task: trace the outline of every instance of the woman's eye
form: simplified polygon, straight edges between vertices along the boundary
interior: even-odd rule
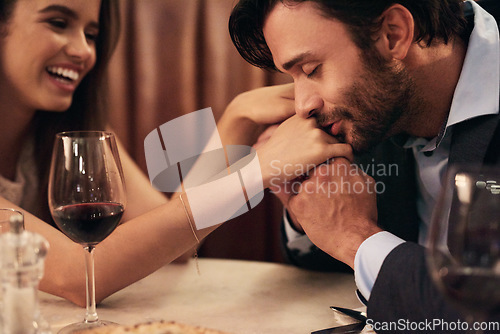
[[[67,27],[67,21],[63,19],[52,19],[48,20],[48,22],[52,27],[63,29]]]
[[[94,42],[96,41],[98,37],[98,33],[86,33],[85,35],[87,39]]]

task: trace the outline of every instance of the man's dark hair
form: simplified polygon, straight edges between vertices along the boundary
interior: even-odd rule
[[[268,15],[278,2],[291,6],[307,1],[313,2],[324,16],[334,18],[347,25],[354,42],[363,50],[369,49],[373,43],[372,35],[380,28],[379,19],[382,13],[393,4],[397,3],[406,7],[411,13],[414,19],[415,25],[416,42],[424,42],[428,47],[436,39],[447,43],[454,36],[460,35],[464,29],[466,24],[463,15],[462,5],[463,0],[240,0],[233,9],[229,22],[229,29],[232,41],[243,58],[253,65],[264,68],[276,70],[271,53],[264,38],[263,31],[263,25]]]

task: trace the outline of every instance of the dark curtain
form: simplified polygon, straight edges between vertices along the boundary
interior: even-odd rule
[[[227,27],[229,14],[233,5],[234,0],[121,0],[123,21],[121,39],[110,66],[110,114],[112,127],[141,168],[146,171],[143,141],[147,134],[162,124],[179,116],[207,107],[212,107],[216,121],[220,118],[227,104],[238,94],[250,89],[272,84],[288,82],[288,78],[252,67],[242,60],[230,40]],[[226,223],[206,239],[200,251],[200,256],[244,259],[281,262],[282,258],[279,248],[279,225],[282,208],[278,201],[270,194],[266,194],[265,199],[253,210]]]

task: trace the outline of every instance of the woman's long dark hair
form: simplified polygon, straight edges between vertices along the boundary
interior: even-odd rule
[[[85,77],[75,91],[72,103],[66,112],[37,111],[32,122],[33,131],[35,138],[35,158],[40,179],[39,188],[42,198],[47,199],[48,177],[53,143],[56,133],[64,131],[83,130],[103,130],[106,126],[107,66],[117,43],[120,31],[119,0],[102,0],[99,17],[99,32],[96,42],[96,63],[94,67]],[[18,0],[1,0],[0,5],[0,23],[7,23]],[[47,221],[52,221],[46,199],[38,213],[40,217]]]

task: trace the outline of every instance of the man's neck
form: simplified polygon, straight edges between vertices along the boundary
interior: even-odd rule
[[[432,138],[438,135],[447,120],[451,107],[454,94],[461,72],[467,49],[465,44],[461,39],[450,41],[447,45],[441,44],[433,46],[427,48],[423,48],[415,44],[412,51],[405,60],[408,70],[415,80],[416,90],[421,100],[417,106],[418,110],[409,114],[411,119],[406,119],[404,123],[406,125],[404,131],[410,135],[419,137]]]

